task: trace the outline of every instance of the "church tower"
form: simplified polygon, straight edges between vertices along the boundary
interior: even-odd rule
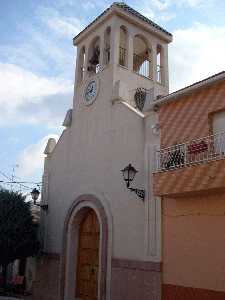
[[[46,156],[42,200],[43,204],[48,205],[48,210],[43,217],[44,253],[57,253],[54,258],[47,256],[45,264],[40,265],[44,272],[48,271],[50,283],[43,282],[44,287],[59,286],[59,296],[54,288],[54,297],[47,300],[70,300],[79,299],[102,300],[161,300],[161,199],[155,197],[153,191],[153,163],[154,151],[160,142],[156,100],[169,92],[168,63],[168,45],[172,40],[172,35],[124,3],[115,2],[73,39],[73,43],[77,47],[76,72],[74,90],[73,108],[68,111],[63,124],[65,128],[57,143],[50,139],[45,151]],[[125,177],[127,170],[134,175]],[[60,276],[55,276],[58,269]]]
[[[74,44],[77,48],[76,74],[75,89],[74,107],[79,106],[82,100],[87,104],[91,104],[96,98],[100,88],[111,94],[110,100],[114,101],[119,100],[125,101],[141,110],[147,110],[152,102],[159,97],[169,93],[168,58],[168,45],[172,40],[172,35],[162,28],[122,2],[115,2],[80,33],[74,39]],[[99,86],[99,80],[104,82],[104,85]]]

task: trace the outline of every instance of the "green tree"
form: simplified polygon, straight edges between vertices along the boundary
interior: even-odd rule
[[[37,230],[37,224],[34,223],[30,208],[30,203],[25,202],[25,198],[22,194],[4,189],[0,189],[0,265],[2,266],[3,274],[3,286],[5,290],[6,284],[6,280],[7,270],[8,264],[12,262],[17,259],[22,259],[31,256],[33,256],[38,253],[39,247],[38,237]]]

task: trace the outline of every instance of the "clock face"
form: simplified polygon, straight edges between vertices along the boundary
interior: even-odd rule
[[[85,104],[88,105],[90,104],[96,99],[98,86],[96,81],[95,80],[91,80],[87,85],[84,92],[84,96]]]

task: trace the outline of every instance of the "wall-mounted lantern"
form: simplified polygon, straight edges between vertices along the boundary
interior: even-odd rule
[[[31,196],[34,202],[34,205],[38,206],[42,209],[46,211],[48,210],[48,205],[46,204],[41,205],[43,204],[41,204],[36,202],[38,199],[40,194],[39,190],[38,190],[35,188],[34,188],[31,193]]]
[[[123,175],[124,180],[126,183],[127,188],[131,191],[135,192],[139,198],[141,198],[143,201],[145,197],[145,190],[134,188],[130,187],[130,184],[133,180],[135,176],[138,171],[130,164],[127,166],[122,170],[121,171]]]

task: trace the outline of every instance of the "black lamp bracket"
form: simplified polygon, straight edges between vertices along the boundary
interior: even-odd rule
[[[134,188],[130,187],[130,184],[133,180],[135,176],[138,171],[133,167],[131,163],[128,163],[130,164],[123,169],[121,171],[123,175],[124,180],[126,183],[127,188],[132,192],[135,192],[137,196],[143,200],[144,202],[145,194],[145,190],[141,189]]]
[[[40,207],[42,210],[47,211],[48,209],[48,204],[42,204],[36,203],[35,205]]]
[[[128,187],[129,190],[136,193],[136,195],[144,201],[145,195],[145,190],[134,188]]]

